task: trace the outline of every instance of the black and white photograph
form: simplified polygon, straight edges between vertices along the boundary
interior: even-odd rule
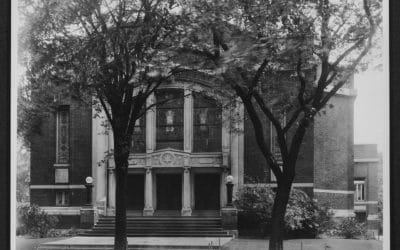
[[[12,59],[11,152],[11,249],[21,250],[108,249],[120,250],[137,249],[312,250],[387,250],[389,246],[389,55],[388,2],[384,0],[55,0],[19,0],[12,3]]]

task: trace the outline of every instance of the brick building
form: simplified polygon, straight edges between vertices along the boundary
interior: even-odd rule
[[[174,98],[174,102],[159,105],[149,111],[137,123],[134,129],[135,140],[129,160],[127,200],[127,208],[130,214],[141,216],[174,215],[193,216],[201,214],[205,211],[218,216],[229,210],[227,204],[226,178],[229,174],[233,177],[234,193],[243,185],[251,185],[255,182],[272,186],[276,185],[274,178],[270,171],[265,172],[262,166],[265,162],[256,145],[252,124],[248,119],[242,104],[238,100],[234,101],[225,93],[213,88],[213,79],[202,75],[188,75],[182,74],[172,83],[162,87],[148,99],[148,105],[166,98]],[[112,148],[112,134],[104,125],[104,117],[96,115],[96,111],[92,107],[66,97],[58,106],[57,112],[48,115],[41,125],[41,134],[36,135],[31,146],[31,173],[30,194],[31,202],[39,205],[50,213],[62,215],[70,221],[79,221],[82,207],[86,205],[85,177],[93,177],[93,185],[92,200],[95,213],[101,215],[113,215],[115,207],[115,186],[114,161],[108,153]],[[338,217],[354,216],[353,129],[353,104],[355,93],[350,83],[331,99],[332,107],[324,110],[307,133],[298,162],[294,186],[304,189],[308,194],[324,204],[328,203]],[[274,133],[265,121],[265,133],[274,148]],[[241,117],[245,119],[232,119],[232,116]]]
[[[354,146],[354,177],[355,195],[354,208],[356,217],[359,221],[366,222],[369,233],[375,237],[381,234],[379,231],[382,222],[379,216],[378,205],[379,201],[382,201],[382,159],[380,154],[378,153],[376,144],[359,144]]]

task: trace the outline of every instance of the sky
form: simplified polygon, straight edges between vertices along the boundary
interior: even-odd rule
[[[370,143],[374,143],[378,144],[378,150],[381,152],[386,150],[386,135],[388,124],[388,114],[389,110],[387,104],[389,100],[388,84],[385,75],[382,71],[367,71],[363,73],[355,75],[354,81],[355,87],[357,90],[357,96],[354,105],[354,144]]]

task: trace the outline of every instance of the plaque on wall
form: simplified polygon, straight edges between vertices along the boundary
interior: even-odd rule
[[[55,169],[55,183],[68,183],[69,181],[69,174],[68,169]]]

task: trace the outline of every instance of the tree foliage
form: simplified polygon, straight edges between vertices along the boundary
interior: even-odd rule
[[[297,189],[292,189],[290,195],[287,211],[285,215],[285,230],[286,232],[303,230],[302,231],[312,234],[325,232],[323,231],[329,228],[327,225],[332,223],[331,219],[331,215],[326,208],[320,206],[307,195],[304,191]],[[275,193],[272,188],[263,186],[246,186],[239,190],[235,204],[239,210],[239,213],[245,218],[253,218],[254,226],[260,226],[267,231],[271,224],[273,203],[275,195]]]

